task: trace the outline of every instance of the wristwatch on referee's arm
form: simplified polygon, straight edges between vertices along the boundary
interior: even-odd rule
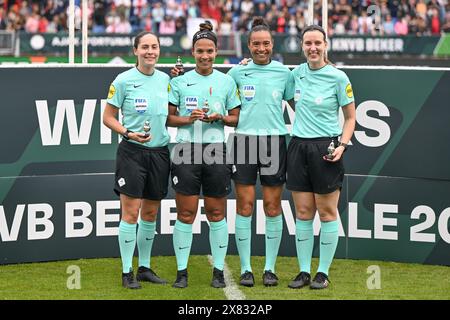
[[[130,140],[129,133],[133,133],[134,132],[129,130],[129,129],[125,129],[127,130],[122,134],[123,139],[127,140],[128,142],[129,138]]]
[[[348,147],[348,144],[346,143],[340,142],[338,146],[343,146],[344,148],[344,152],[347,151]]]

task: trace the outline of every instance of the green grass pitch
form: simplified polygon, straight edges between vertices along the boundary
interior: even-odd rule
[[[185,289],[175,289],[170,287],[176,276],[176,262],[174,256],[166,257],[158,256],[152,258],[152,268],[162,277],[170,282],[166,285],[157,285],[143,282],[141,290],[126,290],[121,287],[121,260],[116,258],[104,259],[86,259],[54,262],[7,265],[0,266],[0,300],[30,299],[48,299],[52,300],[69,299],[102,299],[189,300],[224,300],[228,298],[224,290],[210,287],[212,268],[206,256],[191,256],[189,262],[189,286]],[[307,288],[296,290],[287,287],[288,283],[299,272],[296,257],[277,257],[276,272],[280,280],[278,287],[263,287],[262,282],[262,275],[265,257],[252,257],[252,265],[256,283],[253,288],[237,287],[247,300],[292,300],[341,299],[376,300],[381,299],[392,300],[405,299],[422,300],[435,299],[450,300],[450,267],[361,260],[335,259],[330,270],[331,286],[324,290],[311,290]],[[240,265],[238,256],[228,256],[226,262],[235,283],[239,282]],[[369,289],[367,283],[372,274],[367,272],[370,266],[379,266],[380,275],[380,289]],[[75,266],[79,272],[79,289],[69,289],[73,273],[70,272],[70,266]],[[316,271],[318,260],[313,259],[312,272]],[[137,259],[133,262],[136,270]]]

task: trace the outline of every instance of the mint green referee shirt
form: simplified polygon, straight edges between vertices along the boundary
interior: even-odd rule
[[[293,94],[288,92],[289,87],[288,85],[289,81],[293,81],[291,71],[281,63],[276,61],[272,61],[266,65],[258,65],[252,61],[245,65],[238,65],[229,70],[228,74],[234,79],[238,87],[242,104],[236,133],[251,135],[285,135],[288,133],[284,120],[282,104],[282,100],[289,100],[293,98]]]
[[[229,76],[217,70],[206,76],[201,75],[193,69],[182,76],[175,77],[170,81],[169,98],[169,102],[178,107],[178,112],[179,116],[189,116],[194,109],[201,109],[207,100],[210,108],[209,114],[216,113],[226,115],[228,111],[237,107],[241,104],[240,100],[237,93],[237,88],[233,79]],[[224,142],[225,138],[224,131],[224,125],[222,121],[211,123],[204,122],[197,120],[192,124],[178,127],[176,139],[177,142],[206,143],[219,143]]]
[[[326,65],[320,69],[314,70],[310,69],[307,63],[304,63],[292,70],[294,81],[295,119],[292,132],[292,136],[307,138],[330,137],[342,135],[342,129],[339,123],[339,108],[345,106],[354,101],[353,93],[351,84],[346,74],[340,70],[331,65]]]
[[[168,87],[170,79],[168,75],[156,69],[152,75],[148,75],[141,73],[136,67],[119,74],[110,86],[107,102],[111,105],[121,110],[123,116],[122,121],[123,126],[129,130],[136,132],[144,133],[143,126],[146,120],[150,122],[151,129],[149,133],[153,136],[150,141],[143,144],[130,139],[130,142],[150,147],[159,147],[168,145],[170,138],[166,128],[166,124],[168,113]]]

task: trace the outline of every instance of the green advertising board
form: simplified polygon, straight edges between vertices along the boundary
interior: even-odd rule
[[[2,109],[0,142],[3,147],[0,153],[0,264],[51,260],[119,256],[117,232],[120,215],[119,200],[112,190],[114,179],[114,163],[119,137],[102,124],[101,118],[109,85],[116,75],[129,67],[99,66],[56,66],[0,67],[0,86],[2,90]],[[338,258],[371,259],[450,265],[450,168],[449,127],[450,69],[362,68],[342,68],[352,81],[357,107],[357,124],[349,150],[345,155],[346,174],[339,205],[340,219],[340,240],[336,254]],[[173,190],[169,188],[169,195],[163,200],[157,223],[157,243],[154,247],[155,255],[173,255],[172,234],[176,216],[176,209]],[[285,189],[282,202],[284,229],[279,255],[295,256],[295,211],[289,192]],[[252,241],[255,255],[264,255],[264,213],[260,190],[258,186]],[[201,204],[193,230],[198,240],[193,242],[192,254],[209,254],[208,227]],[[234,242],[235,200],[233,192],[228,199],[227,216],[230,234],[229,254],[237,254]],[[291,129],[295,113],[285,105],[286,126]],[[315,219],[314,232],[319,235],[320,221]],[[172,147],[176,129],[170,128]],[[167,73],[171,66],[160,66]]]
[[[450,57],[448,34],[443,34],[439,36],[417,36],[413,35],[403,36],[379,36],[357,35],[332,35],[329,39],[329,49],[331,53],[361,55],[401,55]],[[17,33],[20,55],[25,56],[30,55],[67,56],[69,41],[68,34],[64,32],[39,34],[21,32]],[[89,56],[122,55],[133,56],[132,50],[134,35],[124,34],[96,34],[90,33],[88,39]],[[175,34],[171,35],[160,35],[161,55],[172,54],[188,55],[191,50],[191,39],[184,34]],[[222,51],[232,55],[237,55],[238,47],[246,54],[248,53],[246,34],[237,33],[230,36],[218,36],[219,55]],[[298,35],[280,34],[274,34],[274,52],[282,54],[300,53],[300,40]],[[75,52],[81,55],[81,33],[75,33]],[[241,40],[236,43],[234,36],[238,36]]]

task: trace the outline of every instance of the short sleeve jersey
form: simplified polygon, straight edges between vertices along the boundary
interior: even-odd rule
[[[289,100],[293,98],[293,93],[289,93],[288,86],[292,74],[288,68],[279,62],[273,61],[266,65],[258,65],[252,61],[246,65],[238,65],[232,68],[228,73],[235,81],[238,87],[241,100],[241,108],[238,125],[236,129],[237,133],[249,135],[284,135],[288,133],[285,123],[283,113],[282,100]]]
[[[151,147],[159,147],[168,145],[170,139],[167,131],[166,124],[168,113],[168,85],[170,79],[168,75],[156,69],[152,75],[148,75],[141,73],[136,67],[118,75],[111,85],[109,91],[107,102],[111,105],[120,109],[123,115],[122,122],[123,126],[129,130],[136,132],[144,133],[143,128],[145,121],[150,121],[150,132],[152,139],[148,142],[143,144],[130,139],[130,142]]]
[[[215,113],[226,115],[228,111],[235,108],[241,104],[240,100],[237,93],[237,88],[235,83],[231,77],[217,70],[206,76],[201,75],[194,70],[192,70],[181,76],[173,78],[170,83],[169,94],[169,102],[178,107],[178,116],[189,116],[194,109],[201,109],[206,103],[210,107],[208,114]],[[222,121],[217,121],[213,123],[204,122],[197,120],[192,124],[179,127],[177,131],[176,141],[181,142],[204,143],[215,143],[224,142],[225,138],[224,131],[224,125]]]
[[[340,70],[331,65],[327,65],[317,70],[311,70],[306,62],[293,69],[292,72],[295,82],[294,92],[295,110],[295,119],[292,134],[294,136],[305,138],[313,138],[338,136],[342,134],[342,129],[339,124],[339,108],[345,106],[354,101],[353,93],[351,84],[346,74]]]

